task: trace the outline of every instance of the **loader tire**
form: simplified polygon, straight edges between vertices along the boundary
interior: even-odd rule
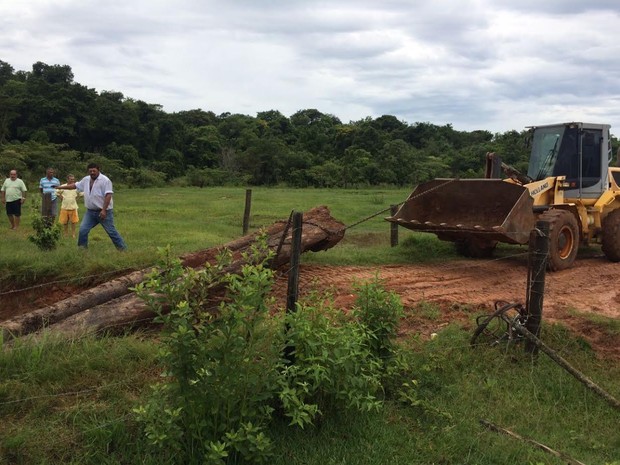
[[[572,266],[577,255],[579,243],[579,229],[577,221],[575,217],[570,211],[555,209],[551,209],[540,215],[539,220],[548,222],[550,231],[549,234],[549,252],[547,266],[550,271],[558,271],[566,269]]]
[[[492,257],[495,248],[497,244],[497,241],[486,241],[482,242],[469,239],[463,239],[455,242],[455,246],[457,253],[465,257],[474,258],[488,258]]]
[[[613,262],[620,262],[620,210],[614,210],[606,216],[602,223],[602,251],[609,260]]]

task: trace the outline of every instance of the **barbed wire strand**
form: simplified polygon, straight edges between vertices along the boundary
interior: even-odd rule
[[[24,292],[36,289],[59,284],[65,284],[70,282],[79,281],[86,279],[108,275],[124,273],[128,271],[135,271],[135,268],[124,268],[126,269],[115,270],[84,276],[69,278],[62,280],[57,280],[26,287],[3,292],[0,292],[0,297],[2,296]],[[406,199],[394,205],[398,207],[404,204],[405,202],[419,198],[439,189],[449,184],[458,180],[458,178],[445,180],[445,182],[413,196],[411,195]],[[392,208],[392,204],[390,206],[373,213],[351,224],[347,225],[337,232],[341,232],[352,228],[372,219],[381,214],[386,212]],[[277,249],[278,255],[290,226],[293,212],[291,212]],[[478,234],[498,234],[494,231],[481,231],[470,228]],[[445,229],[425,229],[424,232],[436,233],[437,232],[445,232]],[[515,233],[524,234],[529,234],[531,231],[514,231]]]
[[[8,405],[35,400],[58,397],[76,396],[101,390],[105,388],[113,387],[129,383],[141,376],[141,374],[137,374],[127,379],[113,383],[109,383],[92,388],[84,389],[78,391],[74,391],[52,394],[48,394],[23,398],[0,402],[0,406],[4,405]],[[126,323],[117,323],[105,326],[96,330],[85,332],[76,337],[71,338],[71,342],[77,341],[91,337],[93,337],[98,333],[105,333],[106,330],[121,326],[126,326]],[[436,346],[438,350],[434,353],[440,353],[439,349],[447,351],[460,351],[472,347],[471,343],[446,346]],[[152,322],[154,318],[144,318],[131,322],[135,324],[148,321]],[[27,345],[16,347],[11,348],[11,351],[22,349],[32,349]],[[430,346],[432,350],[434,346]]]
[[[3,296],[12,294],[25,292],[31,290],[44,287],[76,281],[80,281],[103,276],[118,274],[136,271],[135,267],[130,267],[126,268],[113,270],[106,272],[99,272],[95,274],[88,275],[68,278],[60,280],[50,281],[18,289],[14,289],[9,291],[0,292],[0,297]]]
[[[132,381],[126,379],[117,383],[111,383],[93,388],[70,392],[37,396],[3,402],[0,402],[0,405],[6,405],[46,398],[58,397],[75,396],[98,391],[102,389],[120,385]],[[58,280],[33,286],[26,288],[0,293],[0,296],[57,284],[83,280],[88,278],[97,277],[110,274],[116,274],[134,269],[129,268],[122,270],[115,270],[94,275],[85,276],[63,280]],[[391,209],[391,205],[347,226],[342,229],[349,229],[359,225]],[[119,418],[87,430],[82,432],[87,432],[102,428],[126,419],[133,415],[130,413]],[[463,264],[449,265],[443,269],[449,268],[456,269],[471,268],[485,266],[481,263],[479,264],[469,264],[464,266]],[[528,253],[523,253],[492,259],[484,262],[503,260],[530,254]],[[455,180],[450,180],[443,184],[408,199],[409,200],[424,195],[445,185]],[[102,332],[118,326],[126,326],[125,322],[100,328],[95,332]],[[472,345],[463,345],[447,347],[443,347],[444,350],[462,350]],[[291,220],[290,216],[285,231],[281,240],[278,246],[278,253],[282,245]],[[143,318],[131,323],[136,324],[146,321],[152,321],[154,318]],[[528,284],[527,295],[530,295],[532,285],[534,280],[529,280]],[[84,335],[82,337],[92,336],[92,332]],[[426,232],[435,232],[427,228]],[[398,206],[402,205],[405,201],[395,205]],[[286,272],[290,272],[290,267]],[[496,232],[487,232],[493,234]]]
[[[0,406],[11,405],[36,400],[57,398],[82,395],[103,390],[104,389],[130,383],[142,376],[142,374],[137,374],[117,382],[104,384],[96,387],[74,391],[51,394],[47,394],[0,402]],[[447,354],[454,351],[462,351],[466,349],[472,349],[472,343],[467,343],[448,346],[430,343],[427,347],[431,354]],[[506,360],[512,363],[513,360],[508,350],[501,352]],[[90,337],[94,333],[89,333],[81,336],[78,340],[85,337]],[[556,349],[560,353],[564,351],[562,348]],[[483,343],[479,346],[485,346]]]
[[[50,394],[45,394],[6,401],[0,402],[0,406],[11,405],[36,400],[57,398],[74,396],[78,396],[89,393],[100,391],[107,388],[114,387],[133,382],[141,376],[141,374],[137,374],[135,375],[117,382],[103,384],[99,386],[91,388],[83,389],[76,391],[72,391]]]

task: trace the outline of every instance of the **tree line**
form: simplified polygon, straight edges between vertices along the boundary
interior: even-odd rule
[[[46,167],[55,167],[59,173],[82,174],[88,161],[95,161],[118,183],[136,187],[160,186],[171,182],[181,185],[207,186],[232,184],[264,186],[283,185],[294,187],[356,187],[386,185],[407,186],[438,177],[477,177],[483,174],[485,152],[492,151],[500,153],[505,161],[524,171],[527,165],[528,150],[524,143],[525,131],[512,131],[494,134],[486,130],[458,131],[449,124],[440,126],[425,122],[408,123],[388,115],[344,123],[336,116],[305,108],[288,117],[277,110],[261,111],[255,116],[207,111],[199,109],[168,113],[159,105],[133,99],[117,91],[97,91],[75,81],[71,66],[34,63],[31,71],[16,71],[10,64],[0,60],[0,172],[4,174],[15,167],[25,179],[35,180],[43,176]]]

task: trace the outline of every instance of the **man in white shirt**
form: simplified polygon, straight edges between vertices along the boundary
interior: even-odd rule
[[[78,246],[87,248],[88,244],[88,234],[97,224],[101,224],[104,229],[118,250],[126,250],[127,247],[122,237],[115,227],[113,216],[113,202],[112,198],[113,192],[112,183],[108,177],[100,173],[100,168],[95,162],[88,165],[88,175],[81,180],[75,183],[70,183],[58,187],[58,189],[76,189],[84,194],[84,202],[87,210],[84,215],[80,226],[78,238]]]

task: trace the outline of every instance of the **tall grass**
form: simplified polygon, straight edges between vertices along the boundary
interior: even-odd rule
[[[135,336],[120,339],[104,338],[85,338],[65,339],[45,334],[39,338],[17,340],[12,347],[4,347],[0,354],[0,411],[3,419],[0,425],[0,464],[25,464],[92,463],[121,463],[119,456],[131,463],[138,463],[141,441],[130,408],[140,394],[157,376],[154,365],[156,346],[152,341]]]
[[[620,459],[620,437],[617,433],[618,413],[545,356],[533,361],[519,349],[507,353],[497,348],[469,348],[470,332],[455,324],[445,327],[430,343],[415,337],[402,341],[410,368],[411,390],[407,399],[390,401],[378,412],[349,414],[341,412],[303,430],[288,427],[285,419],[276,424],[270,432],[276,447],[273,464],[428,464],[432,463],[519,464],[560,464],[565,463],[523,442],[486,430],[478,422],[485,419],[565,453],[587,464],[617,464]],[[0,353],[0,464],[158,464],[149,453],[131,409],[141,403],[149,385],[159,378],[159,369],[155,362],[158,345],[156,339],[138,336],[60,339],[48,336],[32,341],[24,340]],[[611,394],[620,397],[620,367],[611,361],[602,361],[577,338],[559,326],[544,326],[545,341]]]

